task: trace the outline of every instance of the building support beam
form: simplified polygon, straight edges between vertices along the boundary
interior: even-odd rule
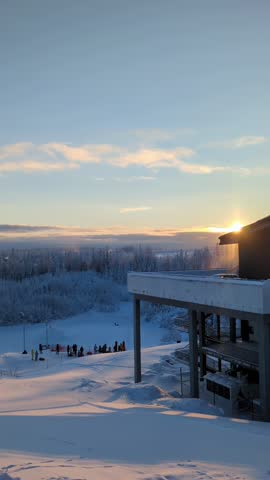
[[[137,383],[141,382],[141,333],[140,310],[140,300],[138,299],[134,296],[133,301],[133,306],[134,328],[134,377],[135,383]]]
[[[204,312],[200,312],[199,325],[200,353],[200,379],[202,379],[206,373],[206,355],[202,350],[205,345],[206,324],[206,316]]]
[[[236,342],[236,319],[234,317],[230,317],[230,341],[234,343]]]
[[[260,398],[262,418],[266,421],[270,421],[270,350],[269,346],[270,344],[270,325],[262,320],[258,319],[259,331],[259,368]]]
[[[217,334],[217,338],[220,339],[221,335],[221,327],[220,316],[218,313],[216,316],[216,324]]]
[[[248,320],[241,320],[241,335],[242,341],[249,341],[249,324]]]
[[[197,312],[194,310],[189,311],[189,334],[190,356],[190,394],[192,398],[199,398],[199,388],[198,365],[198,352],[197,329]]]

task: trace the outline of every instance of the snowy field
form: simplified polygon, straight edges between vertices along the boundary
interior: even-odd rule
[[[113,346],[116,339],[119,343],[125,339],[127,348],[128,349],[132,348],[133,342],[133,334],[132,325],[133,319],[132,306],[132,302],[121,302],[119,310],[111,312],[99,312],[92,310],[88,312],[71,317],[64,320],[57,320],[49,322],[48,327],[48,338],[50,344],[62,343],[66,345],[76,343],[83,346],[87,349],[93,349],[94,344],[101,345],[105,344]],[[11,352],[23,352],[23,327],[19,325],[0,327],[0,353]],[[27,324],[25,328],[26,348],[29,352],[32,348],[37,348],[39,343],[46,344],[46,325],[38,323],[36,324]],[[151,322],[143,322],[142,329],[142,346],[149,346],[159,345],[163,337],[168,334],[168,330],[152,324]]]
[[[223,418],[220,411],[202,401],[180,397],[179,372],[181,365],[173,355],[176,347],[183,348],[184,344],[149,346],[160,343],[162,333],[156,324],[143,324],[144,346],[142,357],[143,367],[143,383],[138,385],[133,384],[133,364],[131,316],[128,304],[123,304],[121,310],[112,314],[85,314],[63,321],[52,322],[51,341],[88,344],[99,343],[111,343],[117,338],[115,332],[119,332],[118,340],[126,339],[129,349],[125,352],[92,355],[81,358],[70,358],[50,352],[45,352],[46,362],[33,362],[29,355],[15,354],[17,337],[22,335],[20,327],[5,327],[0,329],[2,355],[0,355],[0,370],[4,373],[0,379],[0,480],[136,480],[238,480],[251,479],[262,480],[270,478],[270,461],[269,454],[270,424]],[[38,325],[31,327],[31,344],[43,341],[40,336],[44,335],[44,326]],[[119,321],[119,328],[114,325],[116,314]],[[187,367],[182,365],[184,376],[188,371]]]

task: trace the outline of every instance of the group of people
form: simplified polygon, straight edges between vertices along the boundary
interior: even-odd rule
[[[98,348],[96,344],[94,346],[94,352],[95,354],[100,353],[110,353],[115,352],[126,351],[126,348],[125,341],[124,341],[119,344],[117,343],[119,342],[115,341],[113,348],[111,346],[107,347],[107,343],[102,346],[100,344]]]
[[[73,344],[72,346],[68,345],[66,350],[69,357],[74,357],[72,356],[78,357],[76,356],[80,357],[84,356],[84,349],[82,345],[78,350],[78,348],[77,344]]]
[[[100,353],[106,353],[119,352],[126,351],[126,345],[124,340],[120,344],[116,340],[113,347],[111,347],[106,344],[97,346],[95,343],[92,353],[92,351],[87,352],[87,355],[95,354]],[[66,352],[68,357],[81,357],[85,355],[83,345],[79,349],[77,344],[73,344],[72,346],[68,344],[66,348]],[[40,356],[43,352],[43,348],[42,344],[39,344],[39,351],[32,348],[31,353],[33,362],[43,358]],[[60,351],[63,351],[63,347],[57,343],[53,350],[59,356]]]

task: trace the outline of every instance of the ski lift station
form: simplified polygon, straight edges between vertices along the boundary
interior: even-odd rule
[[[142,273],[132,272],[128,274],[128,291],[133,294],[134,310],[134,348],[135,362],[134,366],[135,382],[141,382],[140,301],[169,305],[187,309],[189,313],[189,351],[190,373],[190,393],[192,397],[201,397],[223,409],[226,415],[238,415],[243,407],[253,412],[255,417],[270,422],[270,216],[242,228],[239,232],[234,232],[223,235],[219,238],[220,245],[225,245],[237,244],[239,253],[239,273],[235,275],[206,272],[176,272]]]

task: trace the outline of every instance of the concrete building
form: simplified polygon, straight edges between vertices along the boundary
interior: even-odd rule
[[[265,275],[266,269],[262,280],[258,280],[258,268],[255,269],[255,279],[252,279],[252,268],[249,268],[249,279],[220,274],[208,275],[212,272],[191,274],[185,272],[173,273],[128,273],[128,290],[133,294],[134,304],[134,341],[135,363],[135,382],[141,382],[140,305],[141,301],[164,304],[188,309],[189,313],[190,373],[190,393],[192,397],[199,397],[200,393],[209,400],[213,399],[216,404],[221,405],[228,414],[235,414],[242,401],[254,407],[262,419],[270,421],[270,278]],[[222,236],[220,240],[221,244],[230,243],[228,237]],[[244,227],[243,231],[247,245],[248,227]],[[237,238],[241,246],[241,233]],[[244,255],[245,267],[247,269],[246,255]],[[213,358],[217,367],[213,369]],[[241,255],[239,268],[241,272]],[[255,232],[251,228],[250,235]]]

